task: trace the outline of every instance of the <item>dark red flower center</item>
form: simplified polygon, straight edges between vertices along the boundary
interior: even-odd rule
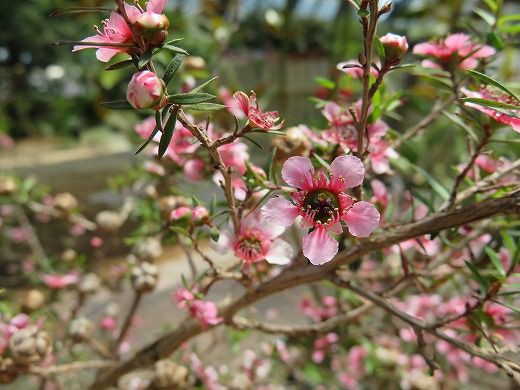
[[[306,212],[312,213],[314,221],[324,224],[332,222],[337,214],[339,213],[340,203],[337,194],[325,189],[318,189],[309,192],[304,199],[303,206]]]

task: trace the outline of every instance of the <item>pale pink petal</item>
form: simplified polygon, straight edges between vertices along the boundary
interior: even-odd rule
[[[290,158],[283,164],[282,173],[282,177],[285,182],[290,185],[297,188],[305,189],[312,181],[312,177],[314,172],[314,168],[309,158],[300,156],[295,156]]]
[[[110,41],[104,36],[102,35],[95,35],[83,39],[81,42],[88,43],[93,43],[93,45],[92,46],[82,45],[77,45],[73,47],[73,52],[85,49],[92,48],[97,48],[99,47],[94,44],[97,43],[106,43]]]
[[[365,171],[364,165],[360,159],[354,156],[340,156],[335,158],[330,167],[330,172],[337,178],[343,177],[345,181],[345,188],[351,188],[355,187],[359,185],[363,182]]]
[[[496,54],[496,50],[492,47],[487,45],[485,45],[472,55],[472,57],[479,58],[484,58],[492,56]]]
[[[434,56],[437,50],[436,44],[435,46],[434,44],[427,42],[424,43],[421,43],[416,45],[413,50],[414,55],[415,54],[422,55],[429,55]]]
[[[265,257],[266,261],[271,264],[280,265],[284,265],[288,264],[291,260],[293,255],[293,250],[290,244],[283,240],[278,239],[273,242],[271,247]]]
[[[470,36],[467,35],[462,33],[458,33],[450,35],[444,41],[445,46],[456,51],[460,51],[458,50],[465,48],[463,47],[469,43],[470,43]]]
[[[249,115],[249,98],[245,93],[241,91],[237,91],[233,96],[233,97],[236,101],[237,102],[240,109],[245,115],[247,118]]]
[[[313,265],[322,265],[330,261],[337,254],[339,245],[337,241],[330,236],[324,228],[316,228],[315,230],[303,238],[303,253],[306,258],[308,258]]]
[[[121,52],[121,50],[108,48],[101,48],[96,51],[96,57],[99,61],[103,62],[107,62],[111,60],[114,56]]]
[[[328,232],[336,234],[341,234],[343,231],[343,227],[342,229],[341,223],[338,222],[328,227],[327,230]]]
[[[380,214],[375,207],[375,206],[367,202],[361,201],[354,204],[348,211],[344,219],[348,227],[349,231],[353,236],[360,237],[367,237],[372,231],[378,227],[380,219]]]
[[[167,2],[167,0],[149,0],[149,1],[147,5],[147,11],[159,14],[161,14],[166,6]]]
[[[441,66],[434,62],[430,60],[424,60],[421,62],[421,66],[425,68],[436,69],[442,69]]]
[[[130,5],[126,2],[124,2],[124,5],[125,11],[129,19],[133,22],[135,22],[137,19],[142,13],[134,6]]]
[[[274,224],[285,226],[291,226],[299,213],[298,207],[294,205],[289,201],[283,197],[279,196],[272,198],[262,207],[261,212],[263,217],[268,221]]]

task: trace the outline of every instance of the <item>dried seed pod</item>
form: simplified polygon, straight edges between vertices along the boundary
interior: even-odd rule
[[[177,389],[182,388],[186,388],[188,379],[188,371],[186,367],[178,365],[172,361],[168,360],[161,360],[156,362],[154,367],[155,377],[153,382],[154,386],[160,389],[169,389],[173,388]]]
[[[42,361],[52,350],[52,342],[50,337],[45,331],[41,330],[36,326],[29,326],[29,327],[16,331],[11,338],[9,342],[9,348],[14,361],[17,363],[25,365]]]
[[[158,268],[154,264],[147,262],[143,262],[138,264],[132,269],[132,273],[131,277],[133,286],[135,291],[141,293],[145,293],[153,290],[157,284],[158,276]]]
[[[69,334],[72,339],[76,342],[81,342],[89,339],[93,336],[95,331],[95,327],[94,323],[90,320],[84,317],[80,317],[75,319],[71,321],[69,328]]]

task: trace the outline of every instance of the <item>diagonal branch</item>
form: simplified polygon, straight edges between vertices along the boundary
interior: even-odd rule
[[[226,323],[232,323],[232,317],[242,309],[266,297],[281,291],[303,284],[315,282],[329,277],[331,273],[340,267],[349,264],[367,254],[406,240],[503,214],[520,214],[520,194],[512,194],[502,198],[490,200],[454,210],[435,213],[422,220],[404,225],[383,233],[375,235],[371,238],[362,240],[341,253],[332,261],[320,267],[306,265],[302,266],[300,262],[295,261],[291,266],[287,267],[277,276],[248,290],[239,298],[221,307],[219,313],[224,318]],[[135,369],[153,364],[157,360],[168,357],[186,341],[212,328],[202,329],[198,321],[188,318],[176,330],[165,335],[136,353],[133,357],[113,369],[107,371],[92,385],[92,389],[103,389],[115,383],[119,377]]]

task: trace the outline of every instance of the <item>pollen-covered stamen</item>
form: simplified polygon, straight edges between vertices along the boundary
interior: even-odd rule
[[[319,189],[308,192],[306,195],[303,202],[303,208],[305,208],[305,217],[317,224],[331,224],[337,221],[339,214],[340,203],[337,195],[329,190],[323,189]]]

